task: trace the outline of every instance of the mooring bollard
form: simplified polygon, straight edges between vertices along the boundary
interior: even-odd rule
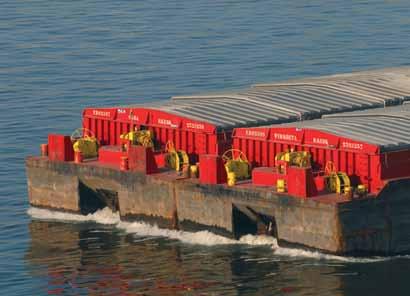
[[[123,156],[122,158],[121,156],[120,169],[121,171],[125,171],[129,170],[129,163],[128,158],[127,156]]]
[[[79,151],[75,151],[74,156],[74,162],[77,163],[82,163],[83,161],[83,154]]]
[[[41,156],[46,157],[48,156],[48,144],[41,144],[40,146],[41,152]]]

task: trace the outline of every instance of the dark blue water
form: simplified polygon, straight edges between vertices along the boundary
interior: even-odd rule
[[[410,1],[197,1],[120,1],[98,0],[90,1],[2,0],[0,6],[0,289],[1,295],[409,295],[410,260],[406,257],[361,261],[275,249],[271,246],[218,244],[204,245],[203,240],[194,236],[184,241],[184,233],[163,234],[154,229],[137,230],[132,233],[116,226],[93,223],[42,221],[29,217],[24,164],[24,156],[39,153],[39,146],[50,132],[69,133],[80,126],[81,110],[87,106],[128,104],[166,98],[175,95],[239,88],[258,82],[410,64]]]

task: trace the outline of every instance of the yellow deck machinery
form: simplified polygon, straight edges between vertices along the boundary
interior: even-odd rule
[[[154,147],[154,135],[152,131],[148,130],[136,130],[120,135],[120,139],[130,141],[132,145],[140,145],[146,147]]]
[[[98,156],[98,149],[99,145],[98,141],[94,135],[90,130],[83,128],[78,128],[73,132],[71,136],[71,140],[73,144],[73,148],[74,152],[81,152],[82,156],[85,158],[93,158]]]
[[[189,159],[188,155],[185,151],[181,150],[176,150],[174,145],[173,142],[169,141],[166,143],[165,152],[167,153],[166,158],[167,167],[179,172],[182,171],[188,171],[189,167]]]
[[[245,155],[242,151],[235,149],[229,149],[221,156],[225,163],[225,168],[227,175],[227,182],[228,186],[233,186],[236,184],[236,180],[241,180],[250,178],[250,166],[248,161]]]
[[[334,193],[349,195],[351,194],[351,190],[352,190],[350,179],[345,172],[337,172],[334,164],[331,160],[326,163],[325,170],[325,182],[327,191]]]
[[[275,156],[275,162],[280,171],[282,171],[282,167],[279,162],[285,162],[290,166],[305,167],[309,167],[311,164],[311,156],[309,152],[305,151],[297,151],[289,150],[291,151],[286,151],[279,153]]]

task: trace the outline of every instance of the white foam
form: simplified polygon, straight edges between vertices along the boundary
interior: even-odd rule
[[[278,248],[277,240],[274,237],[262,235],[253,235],[247,234],[249,235],[245,235],[240,238],[239,243],[256,246],[267,245],[267,246],[271,246],[274,248]]]
[[[171,230],[167,229],[160,228],[156,225],[152,225],[142,222],[120,222],[117,226],[121,229],[128,233],[132,233],[143,236],[148,236],[167,237],[173,239],[179,240],[185,243],[205,245],[209,246],[216,245],[237,244],[237,241],[214,234],[208,231],[191,232]]]
[[[270,246],[273,250],[274,254],[280,256],[296,258],[309,258],[319,260],[333,260],[345,262],[364,263],[376,262],[390,260],[396,258],[410,258],[410,256],[384,257],[365,258],[347,257],[325,254],[319,252],[293,248],[287,248],[279,247],[275,238],[261,235],[246,235],[237,240],[230,239],[207,231],[190,232],[164,229],[157,226],[142,222],[127,222],[121,221],[118,212],[113,213],[108,207],[98,211],[93,214],[81,215],[31,207],[28,211],[29,215],[36,219],[65,221],[76,222],[94,222],[104,224],[114,225],[127,233],[132,233],[140,236],[165,237],[190,244],[196,244],[208,246],[225,245],[233,245],[237,244],[255,246]]]
[[[312,251],[294,248],[276,247],[278,248],[274,248],[274,254],[279,256],[283,256],[295,258],[309,258],[319,260],[333,260],[345,262],[358,263],[368,263],[384,261],[390,260],[395,257],[371,257],[367,258],[359,257],[348,257],[326,254],[316,251]]]
[[[47,220],[69,221],[72,222],[95,222],[101,224],[116,224],[120,222],[120,218],[119,213],[113,213],[108,207],[98,211],[93,214],[83,215],[64,212],[48,210],[49,209],[43,209],[34,207],[30,207],[27,212],[32,217],[36,219]]]

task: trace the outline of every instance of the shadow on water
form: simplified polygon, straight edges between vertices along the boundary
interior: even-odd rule
[[[400,275],[396,280],[394,277],[410,271],[409,264],[393,264],[389,261],[373,263],[374,268],[369,268],[369,264],[355,264],[342,262],[275,256],[271,247],[242,245],[206,246],[185,244],[165,238],[153,237],[143,237],[124,233],[113,227],[90,223],[70,223],[50,222],[33,220],[29,224],[31,240],[25,255],[25,259],[30,275],[41,280],[43,291],[50,295],[177,295],[354,295],[359,291],[364,295],[385,295],[395,291],[394,286],[387,287],[383,284],[385,279],[400,282]]]

